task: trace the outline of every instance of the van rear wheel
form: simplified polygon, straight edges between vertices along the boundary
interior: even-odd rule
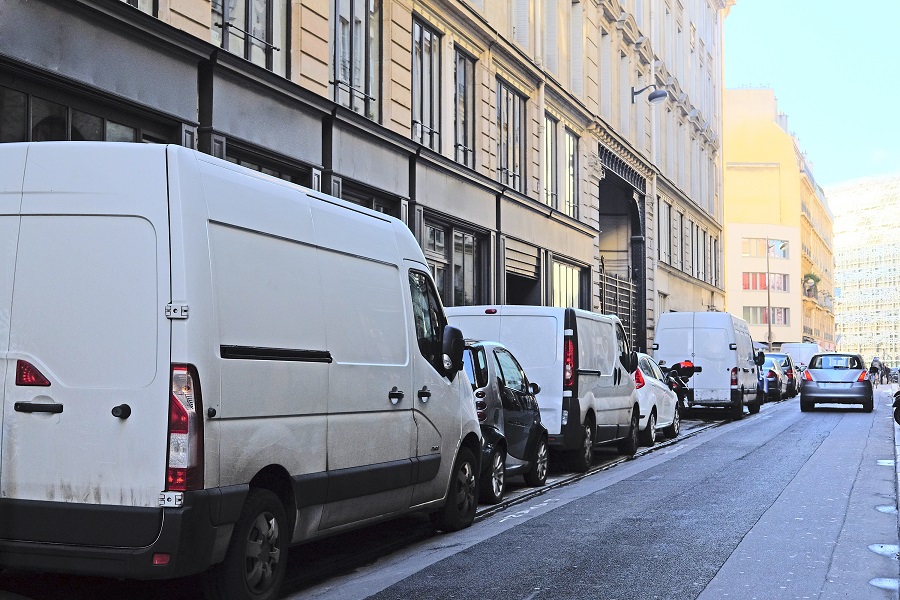
[[[445,505],[438,511],[432,514],[432,522],[436,529],[447,532],[457,531],[469,526],[474,520],[477,506],[478,492],[478,481],[475,456],[469,448],[462,446],[459,451],[453,468]]]
[[[204,585],[207,597],[219,600],[273,600],[279,596],[286,566],[288,543],[287,520],[284,508],[278,496],[266,489],[255,489],[250,491],[235,527],[223,562],[215,566],[205,574]]]

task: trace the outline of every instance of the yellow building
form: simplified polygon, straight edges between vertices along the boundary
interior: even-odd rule
[[[730,89],[725,92],[723,140],[725,167],[725,257],[726,309],[748,321],[754,340],[767,343],[775,349],[785,342],[816,342],[828,349],[835,349],[833,299],[833,218],[823,191],[816,183],[810,165],[787,126],[787,116],[778,113],[774,89]]]

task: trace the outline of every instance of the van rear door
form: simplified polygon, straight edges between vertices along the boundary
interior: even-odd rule
[[[130,144],[44,143],[27,146],[19,231],[13,270],[9,239],[10,220],[1,216],[0,312],[9,307],[9,340],[4,365],[2,453],[0,468],[0,495],[5,503],[27,500],[155,508],[165,484],[170,366],[170,326],[164,312],[170,293],[167,182],[165,148]],[[44,542],[100,543],[84,532],[76,537],[75,528],[44,525]],[[0,536],[35,539],[28,523],[5,524]],[[158,533],[158,523],[142,532],[144,539],[126,531],[130,541],[149,545]],[[20,376],[24,370],[39,371],[48,385],[27,385],[34,382]],[[113,408],[126,404],[131,409],[128,417],[114,417]],[[1,206],[6,214],[14,198],[4,193]],[[8,273],[15,273],[10,295]],[[0,344],[7,339],[0,325]],[[7,169],[6,155],[0,162]]]

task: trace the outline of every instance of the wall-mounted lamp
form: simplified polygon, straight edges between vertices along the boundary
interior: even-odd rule
[[[660,86],[656,84],[650,84],[636,91],[634,87],[631,88],[632,98],[632,103],[635,104],[635,98],[642,93],[654,87],[654,90],[648,95],[648,102],[655,104],[661,102],[668,98],[668,91],[665,89],[660,89]]]

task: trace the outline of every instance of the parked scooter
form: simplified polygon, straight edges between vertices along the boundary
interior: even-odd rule
[[[689,359],[675,364],[668,368],[662,367],[666,377],[666,382],[675,393],[678,399],[679,409],[683,410],[687,408],[687,402],[689,397],[693,392],[688,385],[688,381],[695,373],[703,371],[701,366],[695,366]]]

